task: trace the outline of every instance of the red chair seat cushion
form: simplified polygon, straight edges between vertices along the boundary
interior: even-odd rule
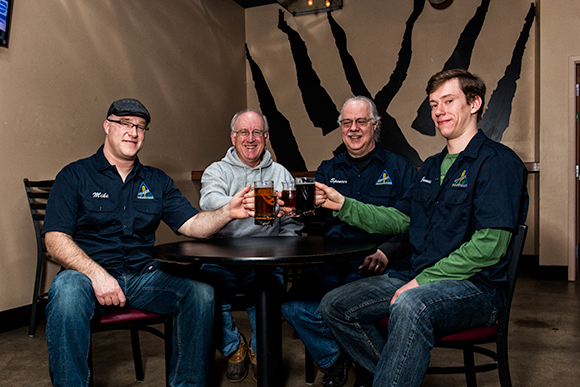
[[[98,320],[93,322],[102,325],[124,322],[133,321],[143,320],[153,318],[157,318],[161,316],[151,312],[149,312],[130,308],[126,308],[107,314],[103,316]]]
[[[457,333],[437,338],[437,341],[450,342],[476,340],[491,337],[497,333],[497,323],[489,327],[479,327],[470,329]],[[388,329],[389,317],[379,320],[379,324],[384,327]]]

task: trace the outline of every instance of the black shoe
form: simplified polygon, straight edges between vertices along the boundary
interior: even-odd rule
[[[324,370],[325,374],[323,375],[322,382],[323,387],[343,387],[346,383],[348,379],[348,366],[350,363],[350,361],[345,355],[341,354],[333,364],[329,367]]]
[[[367,372],[360,367],[356,366],[356,378],[353,387],[372,387],[374,377],[373,376],[373,375]]]

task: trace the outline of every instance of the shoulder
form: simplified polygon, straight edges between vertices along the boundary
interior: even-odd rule
[[[65,177],[78,179],[81,175],[82,176],[90,175],[98,171],[95,155],[89,157],[81,159],[75,161],[70,163],[61,169],[57,176],[57,179]]]
[[[486,138],[480,149],[479,156],[491,162],[491,164],[501,167],[510,167],[514,168],[525,169],[525,165],[517,154],[512,149],[505,145]]]
[[[386,164],[391,164],[398,167],[405,169],[412,169],[416,170],[416,167],[406,158],[400,155],[390,151],[386,150],[380,146],[377,150],[377,155],[382,158]]]

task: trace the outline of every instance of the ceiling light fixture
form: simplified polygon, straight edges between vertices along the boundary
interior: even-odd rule
[[[326,12],[339,9],[342,9],[343,4],[343,0],[278,0],[276,1],[295,16],[315,13],[322,12]]]

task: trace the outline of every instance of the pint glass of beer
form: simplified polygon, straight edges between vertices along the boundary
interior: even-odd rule
[[[300,216],[309,216],[314,215],[315,211],[314,209],[315,201],[315,179],[310,177],[298,177],[295,179],[296,183],[296,214]]]
[[[282,186],[281,199],[284,203],[284,207],[290,208],[292,210],[288,214],[288,216],[296,216],[295,206],[296,192],[295,183],[292,179],[292,181],[282,182]]]
[[[255,225],[268,226],[272,226],[275,218],[275,205],[274,186],[274,182],[270,180],[263,181],[255,181],[254,184],[255,206]]]

